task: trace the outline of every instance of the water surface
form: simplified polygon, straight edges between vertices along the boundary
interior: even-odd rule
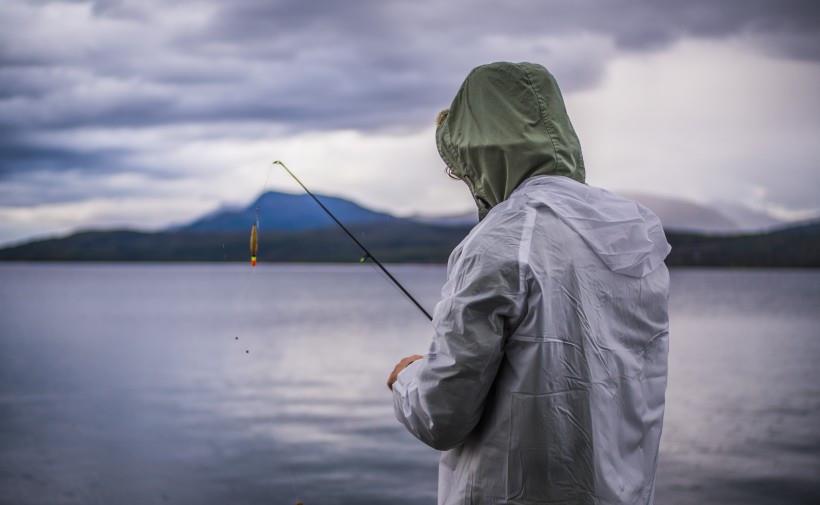
[[[307,504],[434,504],[438,453],[419,444],[396,423],[384,379],[399,357],[427,349],[430,323],[383,278],[367,266],[261,265],[252,271],[243,265],[124,265],[0,264],[0,504],[294,503],[299,498]],[[820,464],[820,271],[676,270],[672,273],[670,383],[657,490],[658,504],[755,504],[818,503]],[[431,309],[444,279],[444,267],[400,266],[394,272]]]

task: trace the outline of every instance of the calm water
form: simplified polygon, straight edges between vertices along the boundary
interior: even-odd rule
[[[20,265],[0,264],[0,504],[288,504],[300,499],[311,504],[434,504],[437,453],[420,445],[394,421],[385,379],[394,362],[404,355],[426,350],[430,324],[377,273],[365,266],[259,266],[254,272],[242,265]],[[765,504],[820,503],[820,272],[794,271],[675,270],[673,276],[670,384],[657,492],[658,504]],[[402,266],[395,271],[429,308],[434,305],[444,274],[443,268]]]

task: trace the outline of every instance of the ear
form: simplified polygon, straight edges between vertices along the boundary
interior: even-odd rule
[[[440,127],[446,119],[449,113],[449,109],[445,109],[441,111],[437,114],[436,121],[436,127]]]

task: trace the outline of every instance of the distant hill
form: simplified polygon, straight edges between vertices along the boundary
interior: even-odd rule
[[[0,260],[47,261],[248,261],[248,233],[258,206],[261,224],[259,256],[261,262],[339,262],[358,261],[361,252],[307,196],[269,192],[247,207],[238,209],[221,209],[185,225],[159,232],[121,230],[80,232],[64,237],[38,240],[0,250]],[[671,266],[779,267],[820,267],[820,220],[809,223],[754,233],[710,233],[675,230],[667,223],[667,237],[674,248],[666,263]],[[323,196],[322,200],[379,258],[389,262],[445,262],[450,252],[472,228],[474,214],[438,217],[419,217],[404,219],[370,210],[345,199]],[[719,228],[725,224],[714,214],[693,209],[688,216],[698,216],[701,224],[708,222]],[[658,210],[660,203],[655,201],[655,211],[664,216]]]
[[[686,231],[730,233],[740,231],[741,227],[733,220],[720,211],[712,207],[695,203],[687,200],[639,193],[630,193],[623,196],[632,199],[651,209],[661,220],[665,229]]]
[[[752,209],[748,207],[728,202],[716,202],[711,205],[714,208],[737,224],[742,230],[751,231],[758,231],[788,224],[786,222],[762,211]]]
[[[294,231],[317,229],[335,225],[332,221],[316,204],[308,195],[277,192],[270,191],[263,194],[247,207],[239,209],[222,209],[202,217],[188,224],[177,227],[174,231],[215,232],[248,231],[256,219],[257,208],[261,225],[265,230]],[[317,195],[326,206],[344,223],[353,225],[375,223],[396,220],[392,215],[368,209],[346,199],[323,195]]]
[[[708,235],[692,233],[666,233],[673,249],[666,262],[671,266],[761,267],[820,267],[820,220],[807,223],[779,228],[767,232],[726,235]]]
[[[0,250],[0,260],[55,261],[248,261],[248,232],[231,232],[171,231],[156,233],[117,230],[76,233],[67,237],[36,241]],[[666,263],[671,266],[769,267],[820,267],[820,221],[809,224],[779,229],[767,233],[732,235],[711,235],[669,232],[667,237],[674,248]],[[387,226],[382,223],[351,226],[352,231],[381,259],[388,262],[446,262],[450,252],[469,231],[470,227],[438,226],[396,219]],[[261,233],[259,257],[261,262],[351,262],[360,259],[360,252],[337,227],[299,231],[269,231]]]
[[[752,209],[741,205],[728,203],[700,204],[688,200],[641,193],[624,193],[626,197],[637,201],[649,208],[658,215],[667,230],[702,233],[737,233],[770,229],[786,224],[786,223],[764,212]],[[415,215],[408,218],[422,223],[449,226],[463,226],[474,225],[478,220],[476,211],[472,210],[464,213],[445,215]]]
[[[478,215],[477,210],[472,210],[470,211],[456,214],[436,215],[417,214],[407,218],[417,222],[428,224],[446,226],[466,226],[473,227],[478,221]]]
[[[135,231],[115,230],[105,231],[80,232],[63,238],[40,240],[0,250],[0,260],[58,261],[248,261],[248,232],[212,232],[177,230],[154,233]],[[440,227],[396,219],[387,226],[382,223],[349,226],[350,230],[357,235],[380,260],[391,262],[444,262],[452,250],[468,232],[470,228]],[[360,260],[361,252],[339,228],[326,228],[296,231],[262,231],[259,240],[259,262],[348,262]]]

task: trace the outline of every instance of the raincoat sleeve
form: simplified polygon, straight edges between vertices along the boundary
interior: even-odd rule
[[[456,261],[443,290],[443,298],[436,307],[433,322],[435,330],[433,341],[426,357],[413,363],[400,373],[393,387],[394,410],[397,418],[413,435],[426,444],[438,450],[447,450],[461,444],[480,421],[486,396],[494,381],[502,359],[506,335],[513,329],[522,315],[525,297],[523,291],[519,266],[515,260],[507,260],[502,242],[501,246],[482,247],[463,252],[460,259]]]

